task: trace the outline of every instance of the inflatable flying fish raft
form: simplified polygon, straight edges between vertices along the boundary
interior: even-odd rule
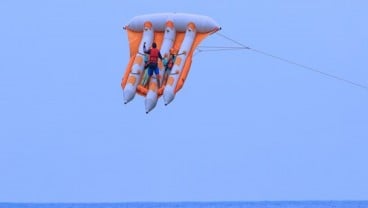
[[[135,17],[123,28],[127,31],[130,51],[130,58],[124,75],[122,79],[121,86],[123,90],[124,104],[128,103],[138,94],[145,97],[145,109],[147,114],[150,111],[156,106],[158,99],[162,96],[166,105],[173,101],[177,92],[183,87],[191,67],[193,52],[203,39],[221,29],[219,25],[214,20],[207,16],[193,14],[179,13],[157,13],[138,16]],[[147,86],[142,86],[142,79],[144,79],[145,61],[145,55],[143,49],[145,43],[147,48],[151,46],[154,41],[163,56],[168,56],[171,50],[175,50],[179,54],[176,58],[170,74],[165,85],[159,87],[157,83],[163,83],[164,66],[161,61],[158,62],[159,70],[159,76],[152,75]]]

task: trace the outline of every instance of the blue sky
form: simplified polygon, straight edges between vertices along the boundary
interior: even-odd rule
[[[367,86],[368,31],[366,26],[368,3],[364,1],[215,1],[159,1],[155,3],[148,1],[133,2],[121,1],[18,1],[2,0],[0,6],[0,198],[4,202],[110,202],[145,201],[316,200],[368,199],[368,169],[366,165],[368,140],[368,91],[363,89],[281,61],[249,51],[210,52],[196,54],[185,85],[170,105],[164,107],[163,100],[149,115],[145,114],[143,97],[137,96],[131,103],[124,105],[120,85],[129,57],[127,35],[122,28],[133,17],[142,14],[161,12],[186,12],[210,16],[223,27],[221,33],[253,48],[267,52]],[[236,46],[216,34],[206,39],[201,45],[214,46]]]

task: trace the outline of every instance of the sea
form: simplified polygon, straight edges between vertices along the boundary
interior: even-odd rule
[[[137,202],[115,203],[0,203],[0,208],[368,208],[368,201],[251,201],[249,202]]]

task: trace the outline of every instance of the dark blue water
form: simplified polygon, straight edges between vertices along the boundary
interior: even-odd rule
[[[368,201],[262,201],[260,202],[179,202],[161,203],[157,202],[153,203],[149,202],[119,203],[0,203],[0,208],[368,208]]]

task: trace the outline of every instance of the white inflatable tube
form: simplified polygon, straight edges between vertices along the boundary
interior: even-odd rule
[[[153,14],[147,14],[134,17],[127,25],[125,26],[131,30],[139,32],[143,30],[141,26],[145,21],[150,20],[153,25],[153,29],[156,31],[163,31],[165,28],[165,21],[169,20],[175,23],[175,27],[177,32],[185,32],[189,23],[192,22],[196,25],[197,31],[199,33],[204,33],[212,31],[215,29],[220,27],[213,19],[207,16],[194,14],[182,13],[157,13]]]
[[[165,88],[163,93],[163,97],[165,105],[169,104],[174,98],[175,96],[175,89],[182,70],[189,52],[190,51],[197,32],[194,23],[189,23],[186,30],[183,42],[182,41],[181,47],[179,51],[179,54],[183,53],[185,50],[185,54],[181,55],[177,57],[174,65],[169,76],[169,79],[173,79],[173,81],[170,85],[169,81]]]
[[[132,66],[130,74],[128,80],[133,80],[127,82],[124,89],[123,90],[124,98],[124,102],[125,104],[132,100],[134,97],[136,93],[136,89],[143,74],[144,68],[144,57],[143,44],[146,43],[146,47],[148,47],[152,44],[154,35],[153,27],[151,22],[145,22],[144,25],[144,29],[142,39],[139,46],[138,52],[136,56],[135,60],[141,60],[139,61],[135,61],[135,62]]]

